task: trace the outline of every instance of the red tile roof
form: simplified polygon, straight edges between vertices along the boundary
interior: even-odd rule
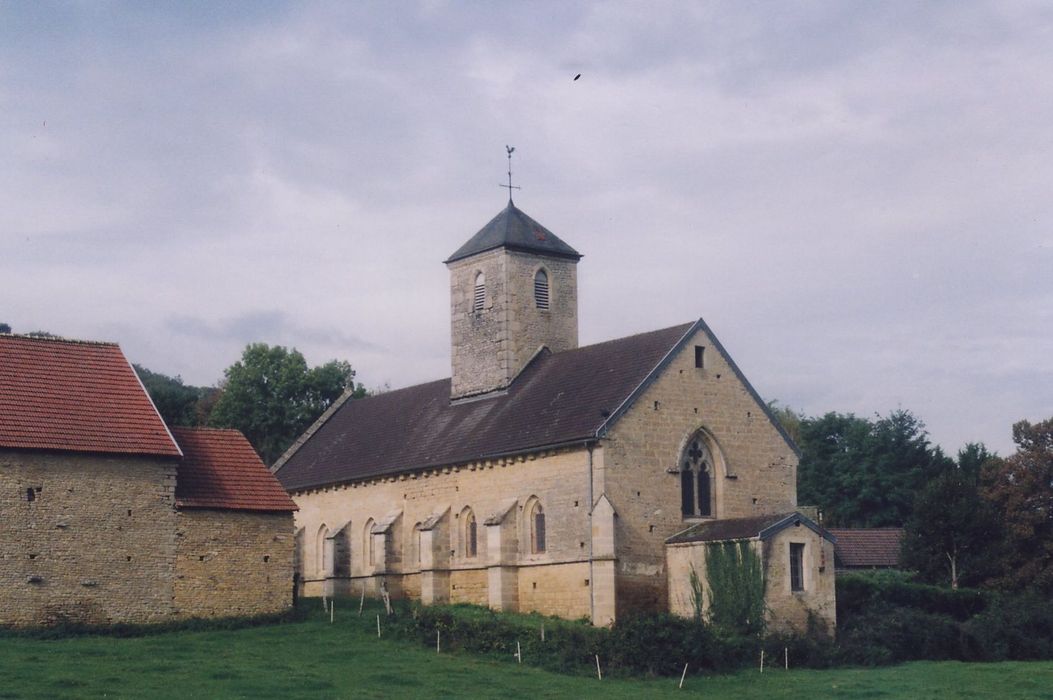
[[[876,528],[842,529],[829,528],[829,531],[836,537],[835,554],[838,568],[886,568],[899,566],[901,548],[904,532],[902,528]]]
[[[180,452],[134,371],[116,344],[30,337],[14,335],[0,335],[0,447],[178,457]]]
[[[236,430],[176,427],[173,432],[184,453],[184,458],[178,467],[176,493],[176,506],[183,508],[208,508],[212,509],[291,512],[298,508],[273,474],[268,470],[243,434]]]

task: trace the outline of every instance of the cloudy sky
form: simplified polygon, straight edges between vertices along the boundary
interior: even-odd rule
[[[516,204],[586,255],[579,267],[581,336],[584,344],[705,317],[763,397],[815,414],[833,410],[869,415],[906,407],[925,420],[933,440],[952,452],[976,439],[1006,454],[1013,421],[1053,416],[1053,7],[1047,3],[963,2],[492,3],[488,2],[148,3],[0,1],[0,319],[20,333],[40,329],[72,337],[118,341],[131,360],[196,384],[214,384],[250,341],[296,346],[314,363],[347,358],[367,386],[402,386],[449,375],[448,279],[443,260],[504,206],[505,144],[515,145]]]

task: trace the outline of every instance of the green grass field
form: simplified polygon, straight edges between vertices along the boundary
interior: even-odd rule
[[[229,631],[175,632],[132,638],[89,636],[52,640],[0,636],[0,698],[238,698],[568,697],[641,698],[683,696],[764,700],[814,698],[1053,698],[1053,662],[996,664],[916,663],[881,669],[758,671],[715,677],[688,676],[683,690],[677,690],[678,678],[627,680],[553,674],[516,663],[510,655],[507,661],[436,652],[409,642],[376,637],[375,616],[337,612],[335,625],[318,615],[309,621]]]

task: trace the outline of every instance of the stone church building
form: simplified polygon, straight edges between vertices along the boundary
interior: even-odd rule
[[[511,203],[449,257],[452,343],[452,377],[333,405],[272,468],[297,504],[297,569],[307,595],[388,593],[432,602],[468,602],[502,610],[535,611],[607,624],[634,611],[672,610],[687,615],[691,568],[704,575],[706,542],[745,540],[761,555],[768,580],[766,605],[775,624],[800,625],[811,610],[831,624],[834,616],[832,537],[796,510],[796,448],[703,320],[582,347],[578,345],[577,267],[582,255]]]

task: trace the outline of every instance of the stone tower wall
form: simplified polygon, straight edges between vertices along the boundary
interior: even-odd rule
[[[497,249],[451,263],[451,345],[452,372],[451,395],[456,398],[502,389],[508,386],[541,345],[546,345],[554,352],[577,348],[578,338],[576,261]],[[548,310],[537,309],[534,298],[534,277],[538,269],[545,269],[549,277],[550,306]],[[486,276],[486,297],[482,310],[474,310],[474,281],[480,271]]]

